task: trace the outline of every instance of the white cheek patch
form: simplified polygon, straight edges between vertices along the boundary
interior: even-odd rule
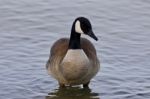
[[[84,33],[81,28],[80,23],[81,22],[77,20],[75,24],[75,31],[78,33],[84,34]]]

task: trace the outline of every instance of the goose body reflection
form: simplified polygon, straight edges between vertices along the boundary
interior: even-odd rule
[[[56,89],[52,92],[49,93],[47,97],[46,95],[46,99],[100,99],[99,96],[99,94],[94,92],[91,92],[93,91],[89,88],[74,87],[64,87],[66,88],[62,88]]]

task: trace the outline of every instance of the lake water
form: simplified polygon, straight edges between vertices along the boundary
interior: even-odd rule
[[[150,99],[150,0],[73,0],[10,0],[0,0],[0,99]],[[97,42],[89,38],[94,44],[97,50],[98,57],[101,61],[101,70],[91,82],[90,85],[90,89],[82,89],[80,86],[71,88],[69,87],[65,89],[60,89],[56,81],[48,75],[45,66],[47,59],[48,61],[50,47],[52,46],[53,42],[62,37],[69,37],[72,23],[77,16],[83,16],[89,18],[93,26],[93,30],[100,40]]]

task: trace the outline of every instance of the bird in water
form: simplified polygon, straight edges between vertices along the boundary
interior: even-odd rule
[[[100,64],[99,60],[97,56],[96,50],[94,46],[88,39],[80,37],[84,34],[89,36],[92,38],[97,41],[98,39],[93,32],[92,27],[90,22],[87,18],[83,17],[79,17],[75,19],[72,26],[70,38],[61,38],[54,43],[51,48],[50,53],[49,59],[46,65],[46,66],[48,73],[58,81],[60,87],[70,86],[75,85],[83,85],[83,87],[88,87],[89,84],[91,79],[96,75],[99,70],[100,66]]]

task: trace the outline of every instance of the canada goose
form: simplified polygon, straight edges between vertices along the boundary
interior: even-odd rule
[[[99,60],[98,60],[95,48],[92,43],[89,40],[79,37],[83,34],[87,35],[96,40],[97,41],[98,39],[94,34],[92,30],[92,27],[90,22],[87,18],[81,17],[77,17],[73,23],[71,32],[70,39],[68,38],[62,38],[56,41],[52,46],[50,52],[50,56],[48,61],[46,65],[48,72],[53,77],[57,80],[60,86],[60,87],[64,87],[66,85],[78,85],[83,84],[83,87],[88,87],[88,83],[89,84],[91,79],[96,75],[99,69],[100,65]]]

